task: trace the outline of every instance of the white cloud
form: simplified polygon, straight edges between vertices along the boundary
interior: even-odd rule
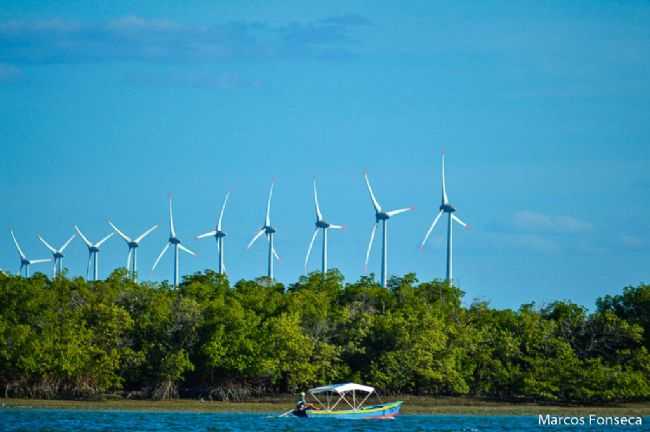
[[[630,235],[626,234],[622,234],[620,238],[621,243],[626,247],[632,249],[637,249],[642,247],[643,245],[643,240],[635,236]]]
[[[100,23],[57,20],[0,21],[0,62],[22,64],[76,63],[132,60],[155,61],[209,61],[235,59],[257,59],[262,60],[276,58],[297,59],[344,59],[357,56],[355,49],[357,42],[352,36],[355,29],[369,24],[365,18],[355,15],[345,15],[326,18],[321,20],[299,21],[281,24],[251,21],[224,22],[207,25],[182,24],[168,19],[152,19],[131,15]]]
[[[515,234],[513,235],[509,235],[505,237],[505,241],[516,247],[534,250],[534,251],[548,253],[555,252],[560,249],[559,245],[553,240],[537,234]]]
[[[163,19],[146,19],[135,16],[129,16],[116,19],[108,22],[107,27],[108,29],[118,31],[169,31],[181,29],[181,26],[171,21]]]
[[[513,225],[518,229],[524,231],[542,233],[578,233],[592,230],[593,226],[590,222],[584,221],[571,216],[562,215],[558,216],[552,216],[541,213],[528,210],[523,210],[515,213],[513,217]]]

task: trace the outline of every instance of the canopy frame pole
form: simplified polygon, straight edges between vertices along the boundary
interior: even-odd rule
[[[331,410],[334,410],[339,403],[343,398],[339,393],[339,397],[338,399],[335,403],[331,408]]]
[[[343,399],[354,411],[355,409],[354,405],[353,405],[349,402],[345,396],[345,393],[341,393],[340,395],[341,399]]]
[[[353,409],[356,410],[357,410],[356,403],[356,393],[354,389],[353,389],[352,393],[353,399],[352,397],[353,405]]]
[[[358,408],[361,408],[362,406],[368,399],[372,394],[372,392],[369,392],[363,400],[358,404]]]
[[[316,394],[310,393],[313,398],[318,402],[320,406],[326,406],[314,395]]]

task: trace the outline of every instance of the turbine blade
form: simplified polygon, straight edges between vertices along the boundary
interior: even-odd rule
[[[448,198],[446,190],[445,175],[445,157],[443,152],[442,159],[442,168],[441,172],[442,178],[442,204],[447,206],[448,202]]]
[[[100,240],[95,246],[99,248],[100,246],[114,235],[114,233],[109,233],[109,234]]]
[[[211,237],[215,236],[217,232],[216,230],[212,230],[212,231],[207,232],[203,234],[196,236],[197,239],[203,239],[201,238]]]
[[[222,221],[227,202],[228,202],[229,195],[229,191],[228,193],[226,193],[225,197],[220,213],[217,225],[217,230],[221,231],[222,227]]]
[[[369,242],[364,264],[365,269],[367,270],[368,263],[371,250],[375,236],[376,231],[378,223],[375,223],[372,228]]]
[[[89,275],[90,266],[92,258],[92,254],[90,253],[89,252],[87,264],[86,279],[88,279]]]
[[[453,220],[460,224],[461,226],[466,227],[467,227],[467,224],[454,214],[452,214],[452,220]]]
[[[265,226],[270,226],[270,215],[271,203],[274,185],[273,181],[270,188],[267,204],[267,206],[265,220]]]
[[[377,200],[376,199],[368,177],[367,173],[364,173],[364,176],[367,186],[373,205],[374,208],[376,212],[381,212],[381,207]]]
[[[314,198],[317,221],[322,221],[323,219],[321,211],[320,212],[318,197],[316,184],[316,180],[313,181],[313,186]]]
[[[38,236],[39,240],[53,253],[55,253],[58,251],[48,243],[39,235]]]
[[[77,232],[82,240],[87,246],[88,247],[92,247],[92,243],[90,241],[81,231],[76,224],[74,227]]]
[[[35,260],[29,260],[29,264],[37,264],[49,262],[52,260],[50,259],[37,259]]]
[[[386,213],[387,215],[391,217],[413,210],[413,208],[409,207],[411,208],[405,208],[393,210]]]
[[[305,274],[307,271],[307,266],[310,254],[314,243],[320,228],[316,228],[314,231],[310,241],[305,259],[304,264],[305,270]]]
[[[178,244],[179,249],[185,252],[194,256],[196,256],[196,253],[192,251],[183,245],[182,244]]]
[[[154,263],[154,264],[152,268],[152,272],[154,270],[165,253],[169,248],[170,247],[170,243],[168,241],[164,247],[161,252],[160,254]]]
[[[10,230],[11,235],[13,239],[16,249],[22,259],[26,259],[26,257],[19,245],[19,244],[14,234],[13,230]]]
[[[172,202],[172,198],[170,194],[169,201],[169,215],[170,227],[170,231],[171,237],[176,237],[176,234],[174,224],[173,215]]]
[[[330,224],[328,228],[328,229],[332,229],[339,230],[345,229],[345,226],[343,225]]]
[[[74,233],[63,245],[59,250],[59,252],[63,252],[65,249],[76,236]]]
[[[431,233],[444,211],[440,210],[434,219],[432,223],[427,231],[423,240],[421,243],[420,248],[423,248]]]
[[[276,250],[274,249],[276,248],[272,248],[272,253],[275,258],[279,261],[281,260],[281,259]]]
[[[126,235],[121,231],[109,220],[108,222],[115,232],[128,243],[132,242],[131,238]]]
[[[135,239],[135,243],[139,243],[152,232],[159,227],[158,226],[157,224],[150,228],[138,237]]]
[[[263,235],[265,231],[263,227],[262,229],[261,229],[257,232],[247,246],[247,249],[251,247],[258,238]]]

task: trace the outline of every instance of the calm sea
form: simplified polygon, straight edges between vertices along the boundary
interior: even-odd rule
[[[106,411],[23,409],[0,409],[0,431],[209,431],[228,431],[237,432],[244,431],[267,432],[313,431],[324,432],[360,431],[402,431],[406,432],[425,431],[530,431],[538,430],[567,431],[608,430],[633,431],[650,430],[650,418],[644,418],[644,427],[621,426],[615,427],[591,427],[587,426],[569,427],[538,426],[536,417],[504,416],[450,416],[404,415],[392,420],[351,420],[278,418],[268,414],[230,413],[147,412],[131,411]]]

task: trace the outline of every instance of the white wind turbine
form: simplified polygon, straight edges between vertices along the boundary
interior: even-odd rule
[[[384,211],[375,197],[369,180],[366,172],[364,176],[370,196],[375,212],[375,223],[372,228],[369,242],[365,260],[365,266],[367,272],[367,266],[374,239],[376,233],[377,225],[382,222],[383,235],[382,250],[381,277],[381,283],[382,287],[387,287],[388,265],[387,259],[388,249],[388,220],[392,217],[414,209],[412,207],[399,209],[388,211]]]
[[[119,236],[127,243],[128,249],[127,261],[126,268],[128,273],[134,281],[137,280],[137,251],[140,245],[141,241],[157,228],[157,224],[147,230],[138,237],[134,239],[131,238],[125,234],[119,229],[109,220],[108,223]]]
[[[13,230],[10,230],[10,232],[20,258],[20,267],[19,274],[29,278],[30,274],[30,267],[32,264],[36,264],[50,262],[52,259],[38,259],[32,260],[28,259],[22,250],[14,234]]]
[[[95,281],[99,280],[99,256],[100,246],[114,235],[114,233],[110,233],[106,236],[96,243],[92,243],[81,231],[77,225],[73,226],[87,247],[89,252],[87,267],[86,278],[88,278],[91,263],[92,261],[93,267],[93,280]]]
[[[311,238],[305,259],[304,265],[306,274],[307,270],[307,265],[313,245],[320,230],[322,230],[323,237],[322,248],[322,262],[321,273],[326,274],[328,267],[328,230],[331,229],[339,230],[345,227],[342,225],[331,224],[325,221],[320,210],[315,179],[313,183],[314,199],[316,216],[315,229]]]
[[[174,255],[173,278],[173,286],[177,288],[179,280],[179,249],[194,256],[197,256],[194,252],[182,245],[180,240],[176,235],[175,227],[173,217],[172,202],[172,198],[170,194],[169,201],[170,234],[170,235],[167,243],[156,260],[152,268],[152,272],[154,270],[159,262],[170,246],[174,246]]]
[[[266,234],[268,244],[267,275],[270,280],[273,280],[274,276],[273,258],[279,260],[280,258],[274,247],[274,235],[276,231],[271,225],[270,213],[272,196],[273,192],[274,184],[273,182],[271,185],[267,203],[267,206],[264,224],[263,225],[254,236],[247,246],[249,249],[261,235]]]
[[[75,237],[77,235],[73,234],[59,249],[56,249],[47,242],[42,236],[38,235],[39,240],[49,249],[52,254],[54,263],[53,268],[53,279],[58,274],[63,272],[63,261],[64,255],[63,253],[65,249]]]
[[[217,246],[218,262],[218,274],[225,274],[224,253],[224,238],[226,234],[222,229],[222,221],[225,208],[229,197],[229,193],[226,193],[225,197],[218,219],[215,229],[213,230],[197,236],[197,239],[212,237],[216,239]]]
[[[456,208],[450,204],[446,191],[445,174],[444,153],[442,156],[442,168],[441,172],[442,182],[442,193],[441,204],[439,207],[439,211],[426,233],[420,247],[423,248],[432,231],[443,213],[447,214],[447,242],[446,281],[451,284],[453,279],[452,256],[452,248],[453,244],[452,240],[453,222],[456,222],[465,228],[469,228],[469,225],[464,222],[454,214],[456,212]]]

